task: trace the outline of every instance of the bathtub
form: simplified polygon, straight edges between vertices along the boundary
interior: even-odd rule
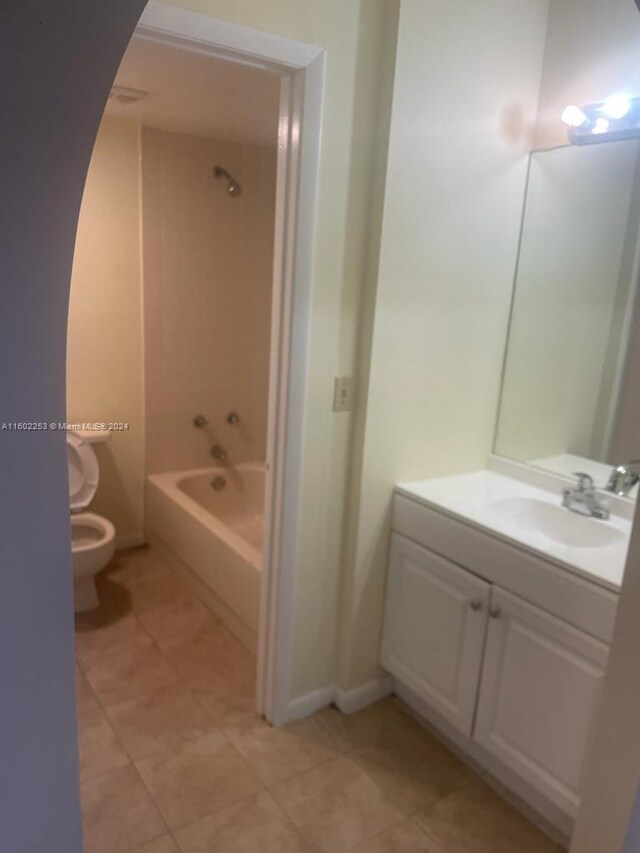
[[[255,649],[257,641],[262,557],[265,482],[265,466],[261,463],[246,463],[234,466],[206,468],[149,475],[147,486],[147,526],[152,535],[159,537],[197,579],[196,589],[204,587],[207,601],[221,619],[245,644]]]

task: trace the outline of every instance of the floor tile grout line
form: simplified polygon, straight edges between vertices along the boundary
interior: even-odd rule
[[[157,809],[160,813],[168,828],[170,833],[174,834],[184,827],[189,826],[214,814],[227,806],[232,805],[257,794],[245,794],[202,816],[193,821],[188,821],[176,827],[171,827],[163,813],[159,803],[156,800],[152,792],[146,783],[135,762],[132,763],[141,779],[144,786]],[[224,738],[228,746],[232,747],[242,761],[250,770],[262,787],[262,792],[268,791],[263,781],[254,769],[234,745],[231,743],[222,730],[217,730]]]
[[[286,824],[292,828],[298,837],[303,843],[305,847],[308,847],[311,853],[311,847],[303,835],[301,830],[292,819],[272,794],[268,788],[265,792],[284,819]]]
[[[185,828],[190,827],[208,818],[213,817],[225,809],[255,797],[263,793],[269,793],[263,786],[262,790],[247,794],[243,794],[215,808],[211,811],[204,814],[193,820],[189,820],[175,827],[171,827],[166,820],[168,828],[169,834],[175,835]],[[156,808],[160,811],[159,805],[153,799]],[[164,820],[164,816],[161,811],[163,818]]]
[[[137,843],[120,851],[113,851],[113,853],[135,853],[141,846],[150,844],[156,841],[158,841],[168,836],[172,838],[170,830],[169,832],[164,832],[145,841]]]
[[[134,761],[132,765],[146,792],[154,806],[166,828],[168,834],[172,834],[172,829],[167,820],[162,809],[157,801],[139,770]]]
[[[182,686],[198,705],[201,710],[208,715],[212,722],[212,729],[208,734],[217,731],[224,734],[225,738],[237,750],[224,731],[225,728],[231,728],[231,726],[215,722],[214,716],[194,691],[188,680],[184,678],[174,669],[179,678],[174,684],[156,687],[142,693],[138,693],[114,703],[105,704],[99,697],[86,678],[93,697],[98,705],[114,735],[132,763],[150,757],[163,749],[162,745],[148,755],[133,757],[124,740],[119,734],[112,721],[109,711],[125,703],[148,697],[157,691],[172,687]],[[213,690],[215,697],[219,698],[217,693]],[[192,738],[189,743],[200,738]]]
[[[195,701],[206,711],[210,714],[213,719],[213,714],[209,709],[203,699],[198,694],[195,688],[188,686],[188,688]],[[246,715],[242,717],[235,723],[232,725],[239,725],[254,717],[260,719],[255,708],[251,711],[248,711]],[[221,729],[230,727],[228,723],[221,722],[215,724]],[[222,697],[213,689],[210,690],[217,700],[222,702]],[[188,685],[193,682],[187,682],[184,683]],[[254,704],[256,704],[254,696],[254,700]]]
[[[107,708],[112,707],[122,702],[137,698],[141,698],[150,694],[161,688],[155,687],[140,693],[133,694],[117,701],[118,702],[105,703],[101,700],[97,692],[93,687],[88,676],[83,669],[83,673],[105,713]],[[176,668],[167,657],[160,646],[156,642],[152,640],[150,644],[161,657],[176,678],[175,684],[185,684],[186,686],[187,681]],[[118,657],[130,654],[135,654],[138,650],[126,650],[106,656],[108,657]]]
[[[344,755],[344,753],[340,753],[340,754],[324,758],[317,762],[301,770],[297,771],[293,774],[284,778],[271,783],[265,783],[267,791],[272,791],[276,786],[288,783],[293,780],[308,772],[326,764]]]
[[[267,788],[263,786],[263,790],[249,794],[244,795],[237,799],[223,805],[193,821],[190,821],[171,830],[171,834],[174,836],[180,851],[184,850],[183,849],[177,837],[177,833],[184,829],[216,815],[220,813],[227,808],[232,806],[236,806],[240,803],[264,795],[268,796],[271,801],[283,817],[286,825],[294,831],[296,835],[304,844],[307,848],[309,845],[301,831],[283,809]],[[312,853],[311,848],[308,853]]]
[[[286,782],[320,765],[346,754],[346,750],[341,750],[332,755],[328,756],[317,761],[307,767],[297,771],[291,775],[271,783],[266,781],[263,783],[269,788],[281,783]],[[222,727],[225,734],[238,751],[242,755],[240,750],[229,737],[226,731],[242,726],[242,721],[239,725],[227,726]],[[293,723],[285,725],[277,731],[286,731],[289,725],[293,725],[297,722],[303,722],[301,719]],[[257,716],[258,721],[263,723],[268,727],[273,728],[267,721]],[[313,720],[313,717],[307,717],[306,721]],[[260,776],[258,771],[254,768],[254,772]],[[250,764],[249,760],[245,759]]]
[[[93,689],[85,675],[85,677],[93,698],[97,704],[99,709],[104,717],[114,737],[123,750],[128,759],[130,765],[133,761],[126,746],[113,725],[105,707]],[[80,782],[87,782],[96,778],[104,774],[120,768],[110,768],[82,779],[78,778]],[[80,713],[76,702],[76,735],[79,746],[80,734]],[[77,770],[80,771],[80,766]]]
[[[339,758],[345,757],[350,759],[350,760],[362,775],[366,777],[374,786],[382,798],[390,803],[402,813],[402,819],[410,817],[404,813],[396,801],[390,797],[370,775],[366,770],[359,765],[351,755],[351,749],[326,758],[290,776],[266,786],[267,792],[271,794],[273,799],[280,805],[275,797],[272,793],[273,789],[279,785],[286,784],[302,775]],[[280,806],[281,810],[284,807]]]
[[[431,844],[438,847],[440,846],[429,837],[423,828],[415,819],[416,815],[409,816],[407,819],[415,829],[419,831],[422,836]]]
[[[144,789],[160,819],[165,827],[165,831],[157,836],[141,841],[136,842],[136,844],[118,851],[114,850],[113,853],[130,853],[130,851],[135,851],[136,847],[149,843],[168,834],[171,834],[171,830],[159,806],[146,785],[139,772],[134,762],[130,761],[128,765],[104,771],[92,777],[84,782],[93,782],[96,778],[101,778],[109,774],[113,774],[127,768],[131,768],[140,780]]]
[[[413,819],[419,812],[430,809],[453,794],[457,793],[480,779],[475,773],[471,778],[466,779],[458,785],[456,785],[447,793],[437,797],[431,802],[425,805],[422,805],[409,812],[405,811],[406,806],[399,801],[400,798],[387,793],[371,774],[360,762],[353,753],[364,747],[354,747],[344,754],[350,755],[353,761],[359,769],[375,786],[383,795],[383,796],[397,807],[403,814],[405,819]]]
[[[138,770],[136,763],[140,758],[136,759],[132,756],[124,741],[115,728],[107,709],[121,703],[105,704],[95,690],[76,654],[75,662],[82,674],[94,699],[114,737],[128,759],[128,764],[121,767],[133,766],[137,774],[141,779],[144,787],[168,828],[169,828],[156,802]],[[161,648],[157,647],[158,652],[170,667],[172,671],[178,678],[177,684],[183,684],[191,696],[191,692],[185,680],[166,657]],[[82,782],[88,782],[92,780],[121,768],[110,768],[83,778]],[[158,688],[141,693],[121,701],[128,701],[150,695]],[[79,739],[80,730],[79,710],[76,706],[77,734]],[[141,629],[150,636],[138,620],[136,614],[132,612],[132,617]],[[151,645],[157,645],[154,639],[150,637]],[[215,730],[219,729],[216,725]]]
[[[363,837],[353,845],[346,849],[343,853],[353,853],[359,846],[365,842],[371,842],[381,837],[386,833],[395,828],[402,825],[404,823],[409,819],[403,816],[402,818],[372,835]]]

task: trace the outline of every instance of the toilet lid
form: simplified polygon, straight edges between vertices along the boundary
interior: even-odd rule
[[[99,466],[95,452],[90,444],[72,432],[68,432],[67,439],[70,503],[71,510],[82,510],[89,506],[97,490],[99,479]]]

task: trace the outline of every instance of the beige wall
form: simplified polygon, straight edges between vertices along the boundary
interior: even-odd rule
[[[382,240],[368,392],[359,506],[353,507],[352,522],[356,533],[345,599],[341,683],[350,687],[376,675],[387,555],[389,505],[394,482],[482,468],[491,449],[530,141],[527,130],[534,122],[543,53],[547,12],[545,0],[484,0],[473,4],[460,0],[402,0]]]
[[[110,442],[97,448],[100,465],[100,486],[90,509],[111,519],[121,541],[141,535],[143,528],[143,487],[144,439],[140,227],[140,128],[133,120],[105,119],[101,125],[92,157],[80,213],[72,274],[67,353],[67,419],[72,422],[103,421],[129,422],[130,431],[113,433]]]
[[[232,462],[265,459],[271,307],[276,148],[217,141],[200,137],[145,129],[142,134],[145,361],[147,428],[147,471],[155,472],[213,465],[209,452],[213,443],[223,446]],[[228,169],[243,187],[242,195],[232,199],[226,192],[226,181],[215,180],[211,171],[217,163]],[[207,428],[198,431],[192,424],[195,414],[203,414],[209,421]],[[225,418],[232,410],[240,415],[240,424],[230,427]]]
[[[610,95],[621,91],[631,95],[640,95],[640,16],[634,0],[550,0],[549,27],[541,89],[539,121],[534,147],[541,148],[567,143],[567,130],[559,119],[563,109],[570,104],[579,105],[602,102]]]

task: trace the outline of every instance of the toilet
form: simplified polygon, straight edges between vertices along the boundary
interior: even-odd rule
[[[99,480],[99,463],[92,444],[101,441],[105,441],[107,436],[103,433],[88,437],[83,433],[67,432],[67,438],[72,544],[72,557],[76,613],[96,608],[99,603],[95,581],[95,575],[108,565],[115,551],[115,528],[108,519],[86,511],[95,495]]]

